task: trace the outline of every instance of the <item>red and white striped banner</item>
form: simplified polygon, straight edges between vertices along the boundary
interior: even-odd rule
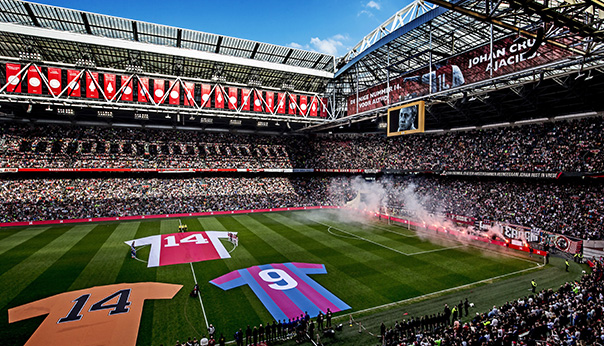
[[[104,74],[104,92],[107,99],[110,100],[114,97],[117,91],[116,76],[115,74]]]
[[[170,81],[169,86],[170,84],[169,104],[174,105],[179,105],[180,103],[180,82],[172,81]]]
[[[195,105],[194,98],[195,84],[192,82],[184,82],[184,105],[187,106],[193,106]]]
[[[67,82],[68,80],[68,97],[80,97],[81,95],[80,79],[78,77],[80,71],[74,70],[68,70],[67,73],[68,77]]]
[[[141,102],[145,103],[149,102],[149,78],[147,78],[141,77],[140,79],[139,77],[138,88],[138,101]]]
[[[6,76],[7,80],[6,81],[8,85],[5,90],[9,92],[21,93],[21,81],[22,75],[18,75],[21,69],[21,64],[12,64],[6,63]]]
[[[99,96],[98,83],[99,85],[99,74],[96,72],[87,72],[86,75],[86,97],[89,98],[98,98]]]
[[[122,91],[121,100],[124,101],[133,101],[133,87],[132,79],[128,80],[131,77],[127,76],[121,76],[121,85]],[[124,85],[127,83],[126,87]]]
[[[31,65],[28,70],[27,81],[28,79],[28,93],[33,94],[41,94],[42,92],[42,81],[40,75],[36,66],[35,65]]]
[[[155,79],[154,82],[153,96],[155,104],[159,104],[161,102],[164,95],[165,89],[165,81],[161,79]]]
[[[60,94],[62,87],[61,69],[59,68],[54,68],[50,67],[47,69],[47,73],[49,85],[49,94],[55,95],[56,96]]]

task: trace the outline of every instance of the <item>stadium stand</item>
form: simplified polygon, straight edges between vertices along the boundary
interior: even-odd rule
[[[0,167],[33,168],[243,168],[251,169],[268,168],[357,169],[393,169],[415,171],[449,171],[580,172],[587,173],[604,171],[604,125],[600,116],[580,119],[486,129],[429,134],[389,139],[379,135],[342,135],[338,137],[319,137],[315,139],[302,136],[279,137],[275,136],[200,133],[196,131],[124,128],[40,126],[5,124],[0,128],[3,138],[0,149],[3,153]]]

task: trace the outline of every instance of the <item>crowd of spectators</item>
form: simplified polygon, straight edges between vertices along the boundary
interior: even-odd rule
[[[471,217],[480,220],[496,221],[528,227],[585,239],[602,239],[604,226],[604,185],[598,182],[548,181],[526,179],[520,180],[460,178],[437,176],[415,176],[417,177],[395,178],[389,191],[388,206],[399,210],[405,208],[405,204],[409,204],[409,187],[412,186],[413,196],[420,201],[424,209],[431,212],[449,213]]]
[[[388,138],[383,135],[366,135],[360,134],[303,136],[299,135],[279,136],[234,134],[230,133],[207,133],[199,131],[104,127],[70,127],[54,125],[27,125],[8,123],[0,126],[2,137],[0,141],[0,167],[35,168],[245,168],[249,169],[270,168],[363,169],[392,169],[418,171],[503,171],[558,172],[604,172],[604,123],[601,116],[587,118],[463,131],[419,134]]]
[[[125,178],[56,179],[0,179],[0,221],[5,222],[59,219],[185,213],[325,205],[344,206],[361,192],[349,176],[330,177],[310,176],[286,177],[254,176],[250,177]],[[379,189],[369,186],[367,194],[383,190],[386,198],[379,198],[382,204],[374,207],[387,207],[398,212],[405,211],[419,202],[423,210],[435,213],[450,213],[482,220],[496,221],[518,225],[584,239],[602,239],[604,226],[604,186],[596,181],[552,181],[525,179],[510,180],[493,178],[467,178],[426,175],[401,177],[387,177],[378,179]]]
[[[326,192],[329,179],[310,180],[303,178],[290,179],[281,177],[205,177],[203,178],[101,178],[79,179],[20,179],[0,180],[0,222],[26,221],[143,215],[186,213],[230,210],[274,208],[338,204]]]
[[[442,314],[417,317],[406,317],[387,328],[383,326],[380,333],[383,338],[383,345],[457,345],[461,346],[522,345],[604,345],[604,289],[601,268],[603,263],[599,262],[593,273],[584,275],[580,282],[570,282],[563,285],[556,291],[549,289],[508,302],[499,307],[494,306],[488,312],[478,313],[473,317],[468,318],[467,308],[456,307],[459,314],[452,314],[450,308],[446,305]],[[465,324],[461,321],[465,319],[470,319]],[[463,311],[466,315],[462,319]]]

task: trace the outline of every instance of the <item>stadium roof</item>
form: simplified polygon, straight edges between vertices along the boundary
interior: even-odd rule
[[[471,110],[462,115],[455,107],[456,102],[473,97],[483,97],[490,93],[514,87],[518,90],[527,84],[538,84],[542,80],[554,79],[557,85],[567,84],[567,77],[575,72],[581,78],[588,70],[598,75],[604,66],[602,36],[604,5],[598,2],[577,0],[560,1],[506,0],[493,1],[475,0],[433,0],[436,6],[417,0],[396,14],[369,34],[356,46],[337,62],[338,69],[330,86],[338,95],[341,109],[346,108],[346,99],[371,87],[382,84],[399,76],[417,71],[436,63],[486,45],[506,37],[540,39],[568,52],[568,57],[552,63],[485,80],[481,83],[467,84],[444,91],[420,96],[415,99],[425,99],[429,106],[439,104],[449,105],[452,111],[445,111],[440,106],[438,114],[431,114],[433,128],[462,123],[472,125]],[[329,124],[319,124],[303,130],[307,131],[336,130],[338,126],[359,122],[374,122],[377,126],[376,117],[383,116],[387,108],[398,103],[394,103],[374,110],[347,116],[342,110],[339,118]],[[491,120],[497,122],[505,115],[497,112]],[[560,106],[553,103],[550,109]],[[397,104],[413,101],[408,99]],[[518,96],[514,91],[510,94]]]
[[[247,84],[250,78],[261,79],[263,86],[279,88],[284,82],[292,85],[294,89],[309,92],[321,92],[325,82],[334,75],[334,57],[326,54],[197,31],[75,10],[16,0],[1,0],[0,8],[0,55],[17,58],[24,51],[41,54],[42,61],[70,63],[87,61],[98,68],[126,69],[136,67],[144,72],[204,79],[208,80],[218,75],[225,77],[227,83]]]

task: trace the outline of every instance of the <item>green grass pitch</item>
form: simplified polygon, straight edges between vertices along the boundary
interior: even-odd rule
[[[212,285],[209,281],[234,270],[262,264],[289,262],[325,263],[328,273],[310,276],[353,308],[340,315],[365,310],[378,311],[380,306],[501,276],[512,276],[516,273],[536,271],[536,262],[504,255],[492,255],[454,241],[433,243],[402,227],[374,221],[362,223],[340,220],[337,211],[295,212],[248,214],[182,219],[188,226],[188,231],[230,231],[239,233],[239,245],[232,253],[231,259],[193,263],[208,320],[230,340],[236,328],[270,322],[274,320],[249,287],[245,286],[224,291]],[[155,220],[13,228],[0,230],[0,339],[3,345],[23,345],[45,317],[8,324],[7,309],[63,292],[107,284],[147,281],[183,284],[183,289],[171,300],[152,300],[146,302],[139,330],[138,345],[167,345],[194,336],[199,338],[207,329],[199,301],[188,296],[195,282],[190,265],[186,264],[149,268],[144,263],[131,259],[128,247],[124,241],[162,233],[177,233],[179,219]],[[148,247],[138,250],[138,258],[147,259]],[[225,242],[225,247],[230,250],[232,245]]]

